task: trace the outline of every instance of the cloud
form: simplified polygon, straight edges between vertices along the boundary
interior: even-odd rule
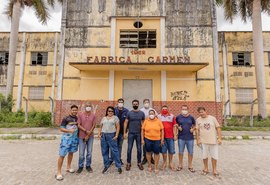
[[[30,8],[26,8],[24,9],[20,24],[20,31],[60,31],[61,21],[61,6],[58,4],[54,9],[50,9],[51,18],[50,19],[47,24],[48,25],[42,25],[35,16],[34,11]],[[243,23],[240,18],[235,19],[232,24],[224,19],[224,12],[222,8],[218,7],[217,10],[217,17],[218,31],[250,31],[252,30],[252,26],[250,21],[246,22],[248,23]],[[7,5],[7,1],[0,3],[0,32],[3,31],[10,31],[10,21],[3,13]],[[264,14],[263,14],[262,18],[263,24],[263,30],[266,31],[270,31],[270,17]]]

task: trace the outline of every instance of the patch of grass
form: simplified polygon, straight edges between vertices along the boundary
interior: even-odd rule
[[[244,140],[249,140],[250,138],[250,136],[248,135],[243,135],[242,138]]]
[[[222,129],[222,131],[270,131],[270,127],[248,127],[232,126],[223,126]]]
[[[243,116],[241,117],[233,117],[229,119],[226,119],[227,126],[242,127],[250,127],[250,117],[248,116]],[[258,117],[254,117],[253,126],[256,127],[270,127],[270,118],[262,119],[258,119]]]
[[[21,135],[11,135],[9,136],[1,137],[1,139],[6,140],[17,140],[21,139]]]

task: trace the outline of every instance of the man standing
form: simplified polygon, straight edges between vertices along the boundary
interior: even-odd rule
[[[93,172],[92,168],[91,167],[92,153],[94,137],[94,132],[93,134],[96,124],[95,122],[94,124],[95,119],[95,115],[92,111],[92,106],[90,102],[86,102],[85,107],[85,111],[79,114],[78,117],[79,137],[79,160],[78,164],[79,168],[78,167],[77,173],[81,173],[83,169],[84,165],[85,157],[85,149],[86,151],[86,170],[91,173]]]
[[[138,100],[134,100],[132,101],[133,111],[132,109],[129,113],[128,111],[127,117],[124,123],[124,137],[126,138],[128,137],[128,144],[127,157],[127,161],[126,170],[129,171],[131,167],[131,162],[132,150],[134,142],[134,140],[136,140],[137,152],[137,165],[140,170],[142,170],[144,169],[141,163],[141,130],[142,124],[145,119],[145,116],[143,112],[138,109],[139,105],[139,101]],[[128,130],[128,136],[127,134],[127,128]]]
[[[195,172],[192,165],[193,156],[194,140],[193,132],[195,131],[195,121],[194,117],[189,114],[187,105],[182,105],[181,112],[181,114],[176,117],[177,126],[178,130],[178,138],[179,158],[179,164],[177,168],[178,171],[181,171],[183,168],[183,156],[185,147],[187,148],[188,152],[188,170],[193,173]]]
[[[215,117],[211,116],[212,115],[207,115],[206,111],[204,107],[199,107],[197,110],[200,116],[196,121],[197,135],[197,145],[201,147],[202,149],[202,156],[203,160],[204,168],[202,172],[203,175],[207,175],[209,173],[208,168],[208,154],[210,154],[211,158],[213,174],[216,178],[219,174],[216,168],[217,167],[218,153],[218,147],[222,142],[221,130],[220,125]]]
[[[175,126],[176,124],[174,115],[169,113],[168,108],[165,104],[162,108],[161,114],[158,115],[158,118],[162,121],[164,129],[164,143],[162,143],[161,152],[163,156],[163,162],[162,169],[164,170],[167,166],[167,154],[168,152],[169,160],[169,166],[171,170],[175,171],[175,168],[173,162],[173,156],[175,153],[175,148],[174,139],[176,135],[176,131]]]
[[[77,152],[78,148],[78,133],[77,116],[78,108],[76,105],[72,105],[70,115],[65,117],[62,121],[60,127],[60,131],[63,132],[59,149],[58,167],[56,177],[55,175],[56,180],[60,181],[63,180],[62,172],[61,172],[64,159],[66,155],[68,155],[67,160],[67,169],[66,171],[70,173],[74,173],[76,171],[75,170],[71,168],[71,164],[73,157],[73,153]]]
[[[146,119],[149,115],[149,111],[151,110],[154,110],[156,114],[157,114],[155,110],[154,109],[150,107],[150,100],[148,99],[144,99],[143,102],[143,107],[139,110],[142,111],[144,114]],[[144,144],[143,146],[143,158],[142,163],[143,165],[147,163],[146,153],[145,146]],[[154,160],[151,154],[151,163],[154,164]]]
[[[121,165],[123,165],[123,162],[121,158],[122,148],[124,137],[124,123],[128,113],[128,109],[124,108],[124,99],[120,98],[119,100],[118,98],[118,103],[114,110],[115,110],[115,115],[119,118],[120,124],[120,131],[117,139],[117,143],[119,152]]]

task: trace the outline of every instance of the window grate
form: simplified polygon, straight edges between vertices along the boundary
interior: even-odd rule
[[[32,100],[43,100],[44,98],[45,87],[29,87],[29,99]]]
[[[141,31],[143,30],[138,31],[134,30],[120,30],[120,48],[156,48],[156,31],[154,30],[147,30]]]
[[[253,89],[236,89],[236,102],[239,103],[249,103],[253,101]]]
[[[250,52],[244,52],[240,53],[232,53],[233,57],[233,65],[236,66],[251,66],[251,56]]]
[[[7,52],[0,52],[0,65],[7,64],[8,64],[9,53]]]
[[[41,65],[46,66],[48,62],[48,53],[46,52],[32,52],[31,55],[31,65]]]

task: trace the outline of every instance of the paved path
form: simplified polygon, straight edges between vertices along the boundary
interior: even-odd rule
[[[84,171],[80,175],[63,173],[65,178],[62,182],[57,182],[54,177],[56,170],[56,166],[59,140],[0,140],[0,162],[1,166],[0,175],[0,184],[3,185],[59,185],[83,185],[85,184],[94,185],[98,184],[103,185],[119,185],[123,184],[130,185],[141,185],[145,184],[150,185],[171,185],[184,184],[198,185],[225,184],[232,185],[267,185],[270,181],[270,164],[269,160],[270,156],[270,140],[242,140],[224,141],[220,149],[220,158],[218,168],[221,174],[221,179],[213,178],[212,174],[205,176],[200,175],[199,169],[202,169],[202,163],[199,157],[199,152],[198,147],[195,147],[194,160],[194,167],[197,171],[193,174],[186,169],[186,155],[184,169],[180,172],[173,172],[168,170],[159,172],[159,174],[150,173],[145,170],[140,172],[134,162],[130,172],[123,171],[120,176],[114,167],[111,167],[108,173],[104,175],[101,172],[103,167],[99,140],[95,138],[93,157],[93,165],[94,173],[90,174]],[[77,168],[78,153],[76,153],[73,163],[73,168]],[[125,141],[123,152],[126,151],[126,143]],[[135,150],[132,157],[135,163]],[[124,160],[126,155],[124,152]]]

